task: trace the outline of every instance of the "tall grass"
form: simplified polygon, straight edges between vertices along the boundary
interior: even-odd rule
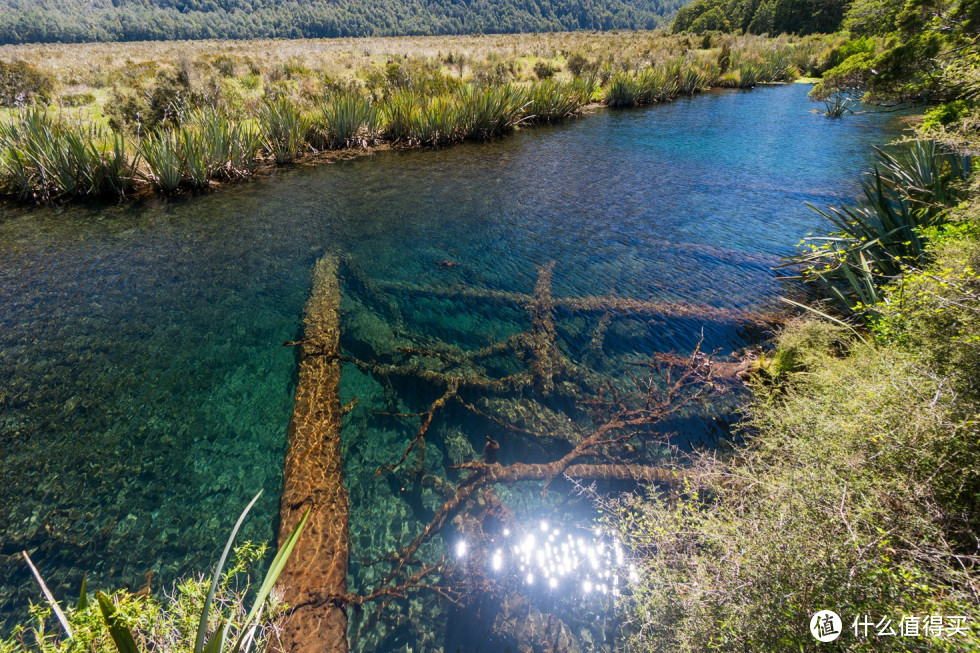
[[[764,63],[752,60],[743,60],[738,63],[738,76],[739,80],[738,87],[745,89],[752,88],[762,82],[767,81],[766,76],[766,71]]]
[[[414,137],[420,144],[434,145],[447,144],[463,138],[463,125],[462,110],[458,102],[453,97],[441,96],[433,99],[424,107],[417,112],[414,125]]]
[[[605,99],[605,103],[612,108],[626,108],[636,106],[639,95],[639,85],[636,76],[623,72],[618,72],[610,81],[606,91]]]
[[[227,116],[214,111],[192,113],[181,130],[181,144],[187,165],[187,175],[193,187],[200,188],[208,187],[210,179],[234,180],[246,178],[254,171],[257,154],[261,144],[255,129],[242,122],[233,122]]]
[[[421,98],[412,92],[403,90],[394,93],[385,100],[382,110],[383,133],[390,140],[395,143],[412,141],[416,134],[416,125],[420,110]]]
[[[140,151],[149,169],[149,181],[166,194],[174,194],[183,181],[186,162],[184,148],[180,135],[175,131],[162,128],[147,135],[140,145]]]
[[[121,197],[133,187],[137,159],[128,153],[124,136],[93,125],[82,125],[55,118],[43,109],[31,107],[23,110],[7,122],[0,122],[0,184],[5,190],[21,199],[45,200],[53,198],[90,197]]]
[[[313,146],[322,149],[328,148],[349,147],[362,143],[374,136],[378,121],[378,110],[368,99],[352,93],[340,93],[321,97],[317,102],[317,108],[311,123],[308,139]]]
[[[461,86],[455,94],[426,99],[409,91],[401,91],[392,95],[384,102],[382,110],[384,135],[393,142],[406,144],[437,145],[468,139],[483,140],[506,133],[520,121],[530,103],[521,87],[508,84],[496,87],[483,87],[471,85]]]
[[[295,161],[306,144],[305,138],[306,126],[298,106],[286,97],[281,97],[266,102],[259,116],[264,150],[272,156],[278,165],[283,165]]]
[[[639,93],[638,100],[642,104],[668,101],[676,97],[679,91],[677,80],[662,66],[643,69],[638,76]]]
[[[606,104],[613,108],[631,107],[659,102],[669,101],[678,95],[680,91],[680,83],[678,79],[679,69],[661,66],[645,68],[636,74],[621,72],[612,77],[607,88],[605,99]]]
[[[524,111],[526,120],[530,122],[552,122],[565,119],[577,113],[586,102],[588,97],[583,86],[574,83],[562,82],[549,78],[532,85],[525,91],[526,105]]]
[[[462,87],[456,95],[459,105],[463,130],[463,137],[468,139],[485,140],[508,132],[518,123],[524,110],[528,103],[521,88],[510,84],[497,87],[480,87],[469,85]]]
[[[676,81],[678,94],[691,95],[701,92],[709,87],[715,76],[700,62],[692,61],[674,60],[667,65],[667,71]]]

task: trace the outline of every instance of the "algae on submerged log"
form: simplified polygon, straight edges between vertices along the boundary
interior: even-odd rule
[[[279,650],[283,653],[301,653],[344,652],[348,650],[346,610],[342,605],[318,600],[325,596],[347,594],[346,580],[349,550],[349,500],[344,481],[340,442],[343,410],[339,398],[341,363],[339,359],[339,318],[340,290],[336,257],[328,255],[319,260],[315,267],[312,293],[305,307],[305,336],[301,344],[299,375],[293,414],[289,427],[280,512],[280,539],[286,536],[309,506],[312,510],[305,532],[298,542],[279,580],[285,602],[293,608],[280,638]]]

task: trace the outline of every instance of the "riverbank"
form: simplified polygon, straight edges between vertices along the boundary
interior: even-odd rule
[[[651,33],[556,35],[272,42],[212,42],[59,46],[42,54],[33,46],[0,47],[0,91],[7,104],[34,104],[32,109],[8,109],[0,117],[0,191],[27,203],[78,198],[118,199],[150,190],[167,194],[198,191],[250,178],[263,163],[282,165],[322,159],[325,152],[377,147],[427,147],[499,137],[519,126],[562,121],[595,102],[618,108],[668,101],[713,87],[746,88],[819,74],[837,37],[756,37],[692,38]]]
[[[606,507],[645,572],[624,601],[631,645],[650,651],[697,651],[721,647],[740,650],[808,649],[820,633],[811,620],[822,610],[833,610],[841,621],[834,638],[844,650],[976,650],[980,644],[980,580],[977,544],[980,486],[980,188],[969,159],[929,142],[916,142],[879,157],[875,174],[867,179],[865,204],[829,210],[829,238],[806,239],[804,278],[820,283],[827,299],[777,334],[773,349],[759,352],[751,364],[753,397],[744,407],[737,440],[725,448],[693,455],[686,489],[680,493],[651,493]]]

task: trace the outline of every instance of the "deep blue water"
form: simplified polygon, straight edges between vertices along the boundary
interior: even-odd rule
[[[835,121],[815,112],[804,85],[712,93],[640,110],[601,112],[554,127],[524,130],[504,140],[433,151],[383,152],[351,161],[292,170],[206,196],[101,208],[0,208],[0,549],[0,623],[23,619],[28,601],[41,599],[18,553],[27,548],[58,596],[75,596],[84,572],[91,587],[142,586],[145,572],[156,571],[155,588],[212,565],[239,511],[258,488],[266,491],[244,528],[241,538],[267,542],[274,537],[286,434],[296,377],[296,352],[280,343],[298,338],[313,264],[325,251],[343,253],[370,279],[395,285],[481,288],[530,293],[538,266],[554,259],[555,295],[573,297],[606,294],[756,312],[772,310],[784,288],[770,267],[820,222],[804,201],[820,206],[854,199],[859,173],[870,164],[871,150],[897,133],[889,116],[858,115]],[[352,504],[352,585],[366,588],[381,573],[362,562],[412,537],[442,500],[429,488],[413,498],[398,496],[396,480],[372,477],[377,466],[395,461],[418,424],[376,414],[423,410],[433,392],[408,383],[392,387],[346,366],[341,398],[360,400],[345,429],[345,453]],[[761,337],[732,319],[653,318],[614,323],[606,340],[610,376],[620,373],[622,362],[663,351],[689,352],[704,333],[705,346],[724,355]],[[470,349],[528,328],[523,309],[471,301],[432,300],[391,292],[415,332]],[[442,415],[425,463],[437,475],[482,446],[485,433],[460,408]],[[352,290],[345,300],[344,346],[361,356],[394,342],[389,324]],[[540,487],[501,489],[520,519],[587,520],[586,510],[555,500],[534,503]],[[426,648],[464,641],[447,610],[426,597],[394,608],[410,620],[425,611]],[[583,318],[559,316],[559,336],[570,357],[583,352],[596,325]],[[364,638],[363,649],[399,650],[421,637],[416,629],[392,627]],[[684,425],[689,438],[710,427],[710,420],[693,419]],[[451,527],[428,553],[434,556],[456,539]],[[493,607],[482,606],[473,618],[492,625]],[[608,633],[591,635],[597,648],[610,645]],[[519,447],[505,444],[501,455],[519,458]],[[544,595],[538,609],[557,609]]]

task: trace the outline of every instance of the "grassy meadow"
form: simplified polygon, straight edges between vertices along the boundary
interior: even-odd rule
[[[0,193],[30,202],[77,197],[119,198],[147,188],[167,194],[250,178],[261,165],[283,165],[332,150],[380,146],[432,146],[497,137],[518,127],[565,119],[598,102],[616,108],[662,102],[715,87],[746,88],[817,75],[833,64],[840,37],[683,36],[649,32],[582,32],[555,34],[301,40],[206,41],[0,46]]]

